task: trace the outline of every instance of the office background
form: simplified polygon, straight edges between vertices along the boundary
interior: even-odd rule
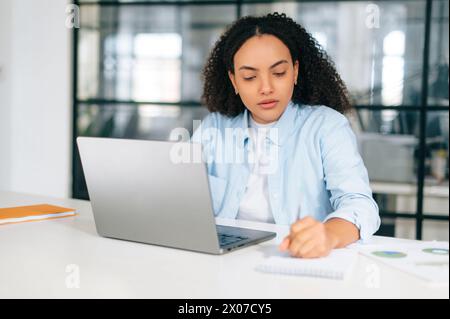
[[[240,16],[264,14],[275,11],[284,12],[305,26],[332,57],[355,102],[355,111],[350,119],[369,173],[375,197],[381,209],[382,227],[378,234],[407,238],[438,239],[448,240],[448,126],[448,64],[448,0],[368,1],[107,1],[80,0],[75,2],[79,10],[80,28],[63,28],[68,16],[67,7],[71,2],[48,0],[1,0],[0,8],[0,189],[4,189],[63,197],[88,198],[75,144],[76,136],[97,136],[144,139],[167,139],[172,128],[183,126],[192,131],[192,119],[202,119],[208,111],[200,105],[201,88],[200,73],[210,48],[226,26]]]

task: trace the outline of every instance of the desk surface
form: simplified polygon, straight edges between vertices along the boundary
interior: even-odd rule
[[[0,226],[0,298],[449,298],[449,286],[431,286],[420,279],[372,261],[363,256],[359,256],[351,276],[344,281],[260,273],[254,270],[255,266],[277,249],[277,245],[288,231],[289,227],[236,220],[216,219],[221,224],[275,231],[279,234],[276,239],[219,256],[205,254],[99,237],[96,232],[90,202],[81,200],[53,198],[8,192],[0,192],[0,207],[4,207],[46,203],[76,208],[79,215],[75,217]],[[405,240],[374,236],[374,241],[382,243]],[[74,278],[79,278],[79,288],[74,283]]]

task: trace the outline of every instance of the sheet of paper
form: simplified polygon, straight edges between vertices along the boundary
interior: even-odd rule
[[[419,277],[429,282],[439,284],[449,284],[449,242],[428,241],[424,242],[402,244],[368,245],[367,247],[361,246],[358,248],[361,254],[380,262],[384,263],[403,271]]]

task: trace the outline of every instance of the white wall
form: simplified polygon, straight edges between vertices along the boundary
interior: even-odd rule
[[[11,103],[10,99],[11,83],[11,66],[9,62],[11,59],[11,35],[10,31],[12,7],[12,1],[8,0],[9,1],[0,1],[0,189],[8,189],[10,185],[11,149],[10,139],[11,131],[10,123],[11,115]]]
[[[71,174],[71,61],[71,30],[65,27],[66,13],[66,1],[54,0],[0,0],[0,42],[1,46],[0,65],[4,70],[0,75],[0,155],[0,189],[62,197],[70,196]]]

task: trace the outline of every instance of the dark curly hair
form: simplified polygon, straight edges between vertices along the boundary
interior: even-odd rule
[[[215,44],[205,65],[202,74],[202,79],[204,86],[201,102],[207,107],[210,112],[217,112],[232,117],[236,116],[245,110],[245,106],[239,96],[235,94],[234,89],[228,75],[228,71],[234,72],[234,66],[233,59],[235,54],[245,41],[256,35],[269,34],[275,36],[283,42],[289,50],[294,64],[297,59],[299,63],[299,74],[292,98],[294,103],[313,105],[326,105],[344,114],[351,109],[351,104],[347,89],[343,81],[338,74],[333,63],[326,53],[312,36],[305,29],[283,13],[275,12],[262,17],[246,16],[239,19],[230,25]]]

